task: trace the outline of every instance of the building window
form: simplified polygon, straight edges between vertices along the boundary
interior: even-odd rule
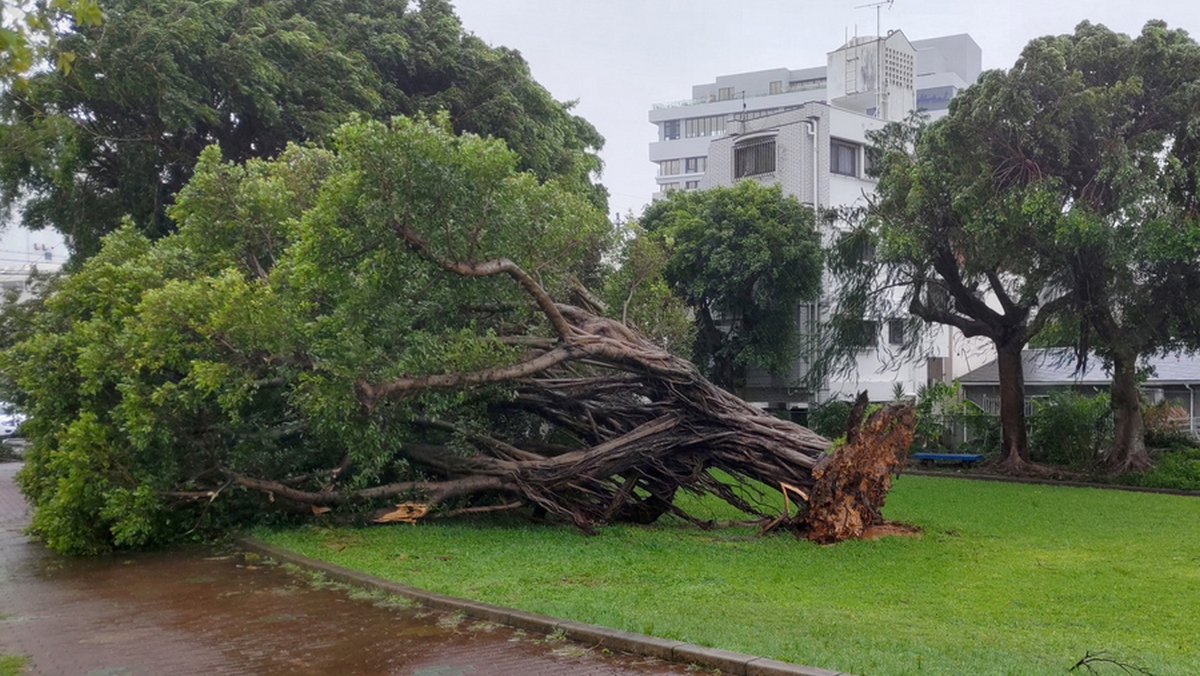
[[[662,130],[663,140],[675,140],[680,138],[680,120],[670,120],[662,122]]]
[[[673,159],[660,162],[659,165],[659,176],[668,176],[680,174],[681,161],[678,159]]]
[[[734,179],[739,178],[774,173],[776,165],[776,143],[774,138],[758,139],[737,145],[734,149]]]
[[[904,319],[889,319],[887,324],[888,330],[888,343],[891,345],[901,345],[904,343],[905,323]]]
[[[676,182],[671,183],[665,183],[660,185],[661,192],[665,193],[680,190],[680,183]]]
[[[880,152],[878,148],[874,146],[870,146],[863,149],[863,175],[868,177],[872,176],[878,163]]]
[[[693,118],[685,120],[685,137],[690,138],[713,136],[719,136],[725,134],[726,122],[726,115],[719,115],[700,118]]]
[[[783,93],[783,81],[771,81],[769,84],[769,95],[775,95]]]
[[[694,157],[685,159],[685,166],[684,173],[692,174],[693,173],[705,173],[707,166],[707,157]]]
[[[694,190],[699,189],[699,181],[692,180],[694,181],[685,181],[685,190]]]
[[[831,141],[830,166],[830,172],[837,174],[851,176],[858,176],[858,159],[859,145],[835,139]]]
[[[733,94],[735,90],[731,87],[723,87],[718,90],[718,100],[722,101],[729,100],[734,98]]]
[[[869,350],[876,347],[878,338],[878,326],[877,322],[869,320],[858,320],[857,324],[854,329],[849,338],[860,350]]]

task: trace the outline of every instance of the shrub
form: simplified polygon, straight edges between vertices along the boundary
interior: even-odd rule
[[[1200,490],[1200,447],[1175,445],[1172,449],[1162,452],[1155,460],[1155,464],[1151,469],[1124,477],[1123,481],[1132,485],[1183,490]]]
[[[947,447],[953,435],[952,415],[957,412],[960,387],[957,382],[953,385],[935,382],[919,388],[915,408],[916,417],[912,449],[938,449]]]
[[[819,434],[830,439],[846,435],[852,403],[846,401],[834,400],[825,403],[809,413],[809,428]]]
[[[1112,430],[1109,395],[1104,393],[1089,397],[1072,391],[1057,391],[1051,393],[1048,399],[1036,401],[1030,421],[1031,458],[1036,462],[1064,465],[1084,469],[1093,462]]]
[[[1145,440],[1147,445],[1157,447],[1169,447],[1188,440],[1187,427],[1189,420],[1188,411],[1168,400],[1164,400],[1156,404],[1146,407],[1143,411],[1143,418],[1145,429]]]

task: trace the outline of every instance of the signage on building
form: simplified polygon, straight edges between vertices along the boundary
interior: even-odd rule
[[[948,108],[949,102],[956,92],[956,88],[951,85],[942,86],[918,90],[916,98],[916,106],[919,109],[930,110],[940,110]]]

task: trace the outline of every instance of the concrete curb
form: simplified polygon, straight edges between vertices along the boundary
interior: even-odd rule
[[[248,537],[239,537],[235,542],[244,549],[283,562],[320,572],[334,581],[350,585],[375,589],[413,600],[433,609],[451,612],[460,612],[467,616],[530,631],[548,634],[560,632],[568,639],[593,646],[686,664],[694,664],[737,676],[853,676],[841,672],[794,664],[741,653],[711,648],[537,614],[430,592],[315,559]]]

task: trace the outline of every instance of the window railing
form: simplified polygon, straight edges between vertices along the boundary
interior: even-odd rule
[[[770,91],[744,92],[738,92],[730,99],[720,99],[717,95],[663,103],[652,104],[652,110],[658,110],[676,108],[711,103],[726,100],[742,100],[743,96],[748,99],[770,96],[775,96],[790,93],[817,90],[826,88],[826,81],[817,81],[792,84],[775,93]]]

